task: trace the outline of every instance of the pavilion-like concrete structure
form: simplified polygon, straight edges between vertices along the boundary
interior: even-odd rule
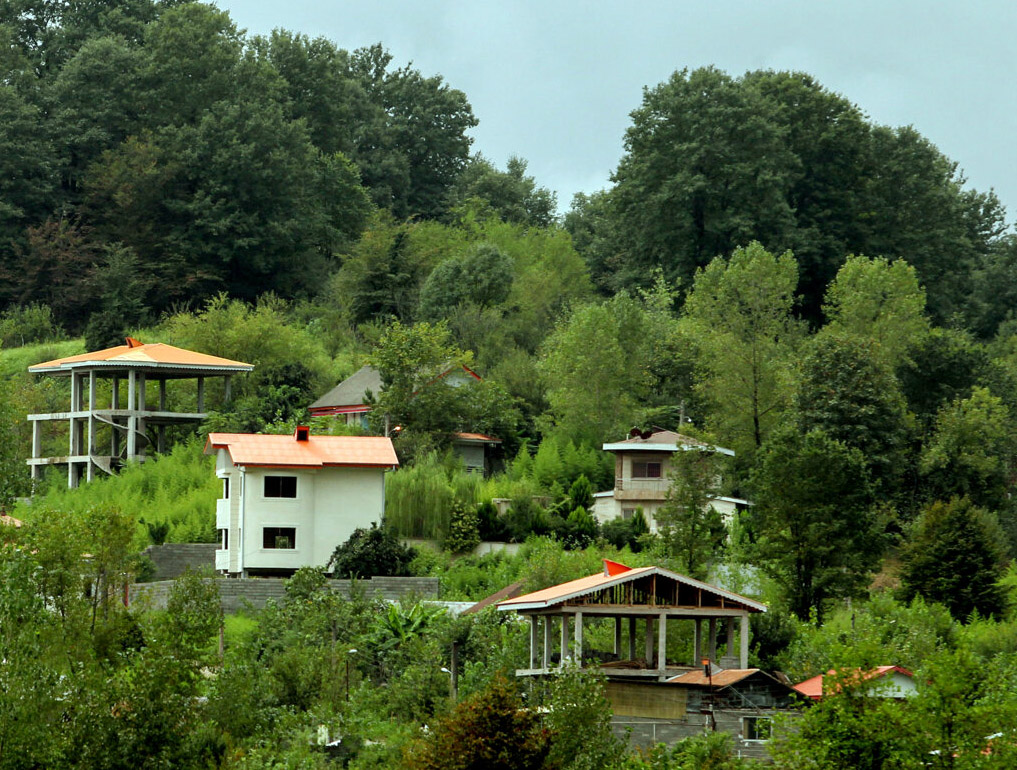
[[[82,479],[92,481],[96,468],[111,475],[125,461],[143,461],[149,445],[162,452],[165,448],[165,430],[168,425],[192,423],[197,425],[208,416],[205,410],[205,380],[210,377],[224,377],[225,401],[229,400],[231,375],[252,371],[250,364],[186,350],[162,343],[145,344],[128,337],[125,345],[45,362],[29,367],[31,373],[71,378],[71,402],[69,411],[27,415],[33,426],[32,456],[27,462],[31,469],[33,484],[38,480],[43,466],[61,464],[68,465],[68,487],[76,487]],[[192,412],[171,411],[167,406],[167,382],[182,379],[197,379],[196,409]],[[42,424],[48,421],[66,421],[68,425],[68,451],[66,455],[42,457]],[[104,378],[111,379],[111,396],[108,406],[99,407],[97,382]],[[100,429],[108,434],[108,451],[99,450]],[[158,389],[158,405],[150,404],[149,382]],[[126,400],[121,399],[121,383],[126,383]]]
[[[648,681],[663,681],[699,666],[705,657],[722,668],[748,668],[749,614],[766,611],[766,606],[749,598],[659,567],[631,568],[605,559],[604,572],[503,601],[496,606],[502,611],[515,611],[528,618],[530,625],[530,651],[528,668],[517,670],[519,676],[553,674],[555,646],[558,654],[557,666],[562,666],[570,657],[584,662],[584,618],[614,618],[614,638],[612,659],[601,666],[609,678]],[[667,627],[674,622],[690,622],[693,626],[693,661],[670,661],[667,656]],[[718,662],[718,635],[724,631],[727,655]],[[644,629],[643,649],[637,651],[637,630],[641,623]]]

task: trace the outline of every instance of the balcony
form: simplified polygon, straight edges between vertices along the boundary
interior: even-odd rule
[[[621,500],[665,500],[670,484],[666,478],[622,478],[616,479],[615,490],[615,498]]]

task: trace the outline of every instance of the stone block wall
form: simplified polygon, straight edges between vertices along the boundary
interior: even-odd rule
[[[223,611],[227,613],[236,612],[249,606],[255,609],[262,609],[269,599],[280,600],[285,596],[284,580],[273,578],[230,579],[215,578],[219,591]],[[395,601],[406,597],[415,596],[425,599],[437,599],[439,590],[439,578],[417,577],[376,577],[358,582],[368,595],[379,595],[386,600]],[[129,600],[130,605],[155,609],[165,609],[173,583],[172,579],[147,583],[130,585]],[[346,580],[329,580],[332,589],[348,596],[354,581]]]
[[[155,546],[150,546],[141,553],[150,558],[155,565],[156,572],[152,579],[156,581],[172,580],[180,576],[189,568],[194,571],[204,568],[214,568],[215,558],[215,552],[218,547],[217,543],[174,543]]]

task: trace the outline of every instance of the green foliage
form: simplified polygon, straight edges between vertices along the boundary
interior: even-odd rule
[[[684,739],[670,747],[661,742],[640,756],[628,756],[622,767],[626,770],[746,770],[757,765],[754,761],[736,757],[732,736],[722,732],[708,732]]]
[[[33,344],[58,340],[62,336],[59,327],[55,324],[51,308],[46,305],[33,303],[26,305],[14,305],[0,313],[0,348],[13,348]]]
[[[143,465],[130,465],[115,476],[98,479],[75,490],[68,490],[59,479],[29,506],[20,507],[16,515],[28,521],[38,520],[37,508],[56,509],[79,515],[95,506],[110,506],[129,512],[153,526],[168,525],[167,542],[214,542],[216,537],[214,516],[215,502],[221,495],[221,482],[215,477],[212,458],[203,456],[203,445],[198,439],[176,444],[169,453],[152,457]],[[149,543],[149,531],[139,523],[130,530],[136,546],[141,547]]]
[[[989,512],[974,505],[970,499],[954,497],[948,502],[937,501],[925,508],[915,522],[902,556],[901,587],[906,599],[920,594],[927,600],[943,603],[958,620],[966,620],[972,613],[1000,616],[1006,607],[1006,599],[998,582],[1005,557],[1002,533],[996,520]]]
[[[474,508],[478,500],[479,481],[475,475],[468,474],[457,464],[448,467],[434,452],[419,457],[413,465],[403,467],[386,477],[386,506],[385,517],[386,527],[403,537],[421,537],[443,541],[450,531],[450,518],[454,507],[458,505],[465,511]]]
[[[371,529],[357,528],[345,543],[337,545],[327,565],[327,569],[338,578],[369,578],[373,576],[399,576],[408,574],[408,566],[413,557],[412,550],[401,544],[395,534],[387,528],[372,524]]]
[[[476,245],[466,254],[443,261],[430,273],[421,290],[419,315],[423,318],[438,319],[445,317],[457,306],[467,303],[486,308],[504,302],[510,292],[513,278],[511,260],[501,249],[482,243]]]
[[[468,507],[460,500],[455,500],[449,515],[449,530],[444,540],[443,547],[453,553],[463,553],[472,551],[481,541],[479,519],[476,508]]]
[[[787,407],[794,380],[794,356],[802,328],[791,316],[798,271],[790,251],[775,257],[755,241],[748,247],[735,250],[729,260],[718,257],[696,275],[695,283],[686,303],[683,322],[697,340],[701,365],[699,386],[702,396],[708,400],[718,439],[724,444],[751,455],[780,422]]]
[[[752,484],[756,495],[752,518],[758,536],[757,554],[763,566],[781,586],[790,610],[801,619],[807,619],[814,611],[821,619],[827,600],[856,593],[860,589],[882,550],[879,530],[871,507],[868,476],[862,453],[837,441],[818,428],[804,434],[785,429],[775,434],[762,450],[752,477]]]
[[[585,671],[573,663],[558,671],[551,681],[545,701],[546,714],[544,724],[554,737],[547,761],[549,766],[572,770],[597,770],[616,767],[624,753],[624,744],[611,732],[611,707],[605,693],[604,681],[595,673]]]
[[[435,725],[426,739],[414,746],[407,758],[407,767],[415,770],[484,768],[512,770],[541,769],[552,745],[549,730],[541,727],[537,715],[524,709],[515,689],[506,680],[495,680],[488,689],[458,704],[453,711]]]
[[[16,425],[23,417],[16,412],[16,405],[11,396],[13,389],[6,381],[0,378],[0,511],[8,511],[15,497],[27,491],[28,484],[22,463],[24,458],[20,456],[20,447],[16,437]]]
[[[711,500],[719,494],[719,468],[715,454],[711,451],[688,450],[672,454],[666,502],[657,511],[655,517],[665,556],[678,572],[697,579],[705,579],[710,564],[724,549],[727,532],[720,514],[712,507]]]

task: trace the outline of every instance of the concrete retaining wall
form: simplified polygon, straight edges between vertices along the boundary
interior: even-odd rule
[[[474,557],[490,553],[503,552],[509,556],[514,556],[523,545],[519,543],[515,543],[492,541],[483,541],[476,546],[471,553]],[[399,538],[403,545],[419,548],[428,548],[435,551],[441,551],[441,546],[438,540],[419,538]]]
[[[269,599],[280,600],[285,596],[283,579],[265,578],[245,579],[215,579],[220,593],[222,609],[228,613],[236,612],[249,606],[258,609],[263,608]],[[375,577],[370,579],[356,582],[370,595],[380,594],[382,598],[393,601],[413,595],[428,599],[437,599],[439,590],[439,578],[417,577]],[[136,603],[154,609],[165,609],[173,583],[170,579],[156,582],[130,585],[129,602],[132,607]],[[348,596],[354,581],[346,580],[329,580],[332,589]]]
[[[215,552],[218,547],[217,543],[174,543],[155,546],[150,546],[141,553],[150,558],[155,565],[156,571],[153,581],[172,580],[180,576],[189,568],[194,571],[204,568],[214,568]]]

